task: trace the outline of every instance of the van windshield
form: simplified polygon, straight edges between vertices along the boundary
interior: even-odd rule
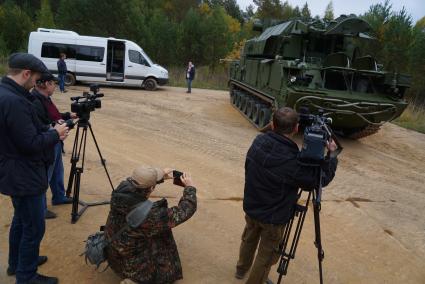
[[[141,51],[141,52],[144,58],[148,61],[150,65],[154,64],[154,63],[150,58],[143,50],[142,48]]]

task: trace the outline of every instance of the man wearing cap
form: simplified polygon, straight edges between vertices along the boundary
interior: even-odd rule
[[[7,76],[2,78],[0,85],[0,192],[11,197],[14,210],[14,216],[10,227],[9,244],[9,256],[7,274],[12,275],[16,274],[16,284],[28,283],[33,284],[45,283],[52,284],[58,282],[57,278],[44,276],[37,273],[37,266],[47,261],[47,257],[39,257],[39,247],[45,231],[45,224],[43,202],[43,195],[47,189],[47,169],[51,154],[56,144],[68,136],[68,128],[64,125],[57,125],[49,130],[38,119],[31,102],[29,91],[44,72],[48,71],[45,65],[33,55],[22,53],[16,53],[9,56],[9,68]]]
[[[136,229],[127,229],[117,237],[113,238],[114,234],[126,225],[126,215],[139,204],[147,200],[157,184],[172,178],[172,169],[162,169],[142,166],[135,169],[130,177],[123,181],[112,194],[110,211],[105,229],[106,238],[113,241],[107,248],[107,255],[108,263],[115,272],[123,278],[129,279],[137,283],[170,283],[183,278],[181,264],[175,241],[172,232],[173,228],[188,220],[195,213],[197,206],[196,189],[193,185],[191,177],[188,173],[184,173],[179,179],[184,186],[183,194],[177,206],[169,208],[165,198],[154,202],[144,222]]]
[[[76,114],[68,112],[60,113],[51,98],[56,88],[56,83],[57,79],[49,72],[41,74],[41,79],[37,80],[35,88],[31,91],[32,101],[39,119],[44,124],[48,126],[53,126],[57,123],[62,124],[66,120],[74,118],[77,118]],[[49,166],[48,173],[48,179],[51,191],[52,191],[52,204],[54,205],[67,204],[72,203],[72,198],[65,197],[64,178],[64,171],[62,157],[62,143],[58,142],[55,146],[53,163]],[[56,214],[47,209],[47,205],[45,201],[46,215],[46,219],[55,218]]]
[[[68,92],[65,89],[65,79],[67,71],[67,66],[65,61],[66,57],[66,54],[61,52],[59,60],[57,61],[58,75],[60,91],[62,93]]]

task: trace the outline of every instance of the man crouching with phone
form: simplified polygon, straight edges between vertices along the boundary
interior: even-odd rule
[[[176,244],[171,230],[192,217],[197,208],[196,190],[189,173],[183,173],[169,169],[161,169],[145,166],[140,166],[133,171],[132,175],[123,181],[112,194],[111,207],[105,229],[106,239],[112,242],[107,248],[107,257],[110,267],[121,277],[139,283],[170,283],[183,278],[181,264]],[[152,203],[146,214],[144,221],[137,229],[127,229],[117,234],[126,224],[126,217],[129,212],[142,203],[147,201],[157,185],[169,179],[173,179],[173,183],[184,187],[183,194],[177,206],[169,208],[165,198]]]

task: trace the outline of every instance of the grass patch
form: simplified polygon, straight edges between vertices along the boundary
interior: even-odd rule
[[[425,109],[422,107],[417,106],[413,105],[409,105],[399,118],[398,118],[392,122],[402,127],[420,132],[425,134]]]
[[[224,90],[228,89],[227,82],[228,84],[228,74],[227,67],[223,65],[220,65],[213,70],[209,67],[206,66],[196,67],[196,71],[195,78],[192,82],[192,88],[213,89],[220,90]],[[167,67],[169,74],[169,85],[179,87],[187,87],[186,78],[186,70],[185,66],[179,67],[174,66],[172,67]]]

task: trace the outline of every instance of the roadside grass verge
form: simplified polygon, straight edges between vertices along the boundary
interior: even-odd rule
[[[223,65],[219,65],[213,70],[207,66],[196,67],[196,71],[195,78],[192,82],[192,88],[194,88],[224,90],[228,89],[227,82],[228,84],[228,74],[227,67]],[[169,85],[177,87],[187,87],[186,78],[186,70],[185,66],[179,67],[174,66],[172,67],[167,67],[169,74]]]
[[[393,121],[393,123],[402,127],[420,132],[425,134],[425,108],[419,106],[413,105],[409,105],[399,118]]]

